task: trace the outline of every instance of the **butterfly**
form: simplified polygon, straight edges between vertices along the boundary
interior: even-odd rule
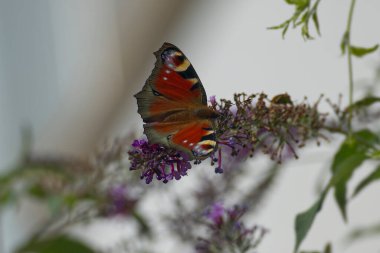
[[[169,43],[164,43],[160,49],[154,53],[156,60],[155,66],[151,74],[140,92],[135,95],[138,106],[138,112],[141,116],[144,122],[144,134],[147,136],[149,143],[155,143],[179,150],[187,154],[190,160],[194,159],[199,160],[205,159],[213,153],[217,147],[215,128],[215,120],[219,114],[215,111],[207,106],[207,98],[204,87],[192,65],[183,52],[173,45]]]

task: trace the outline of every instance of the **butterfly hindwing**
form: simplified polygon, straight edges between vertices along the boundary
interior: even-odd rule
[[[165,145],[182,151],[188,154],[191,157],[201,158],[206,156],[213,152],[217,145],[212,123],[210,120],[199,120],[191,122],[187,121],[183,122],[177,122],[176,124],[159,122],[144,124],[144,132],[148,137],[148,139],[154,143],[161,143]]]

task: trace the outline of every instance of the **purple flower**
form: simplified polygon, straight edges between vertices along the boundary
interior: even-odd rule
[[[139,140],[134,140],[132,144],[133,147],[138,148],[148,143],[147,142],[147,141],[143,139]]]
[[[241,93],[235,95],[233,101],[222,99],[218,102],[212,103],[212,108],[218,112],[220,116],[216,119],[217,137],[218,143],[229,148],[231,156],[237,156],[241,155],[245,158],[254,154],[256,150],[261,150],[264,154],[268,154],[273,160],[279,162],[292,156],[297,159],[296,148],[304,146],[306,141],[313,138],[325,138],[320,132],[324,125],[326,115],[318,112],[317,108],[319,101],[312,105],[307,104],[305,101],[298,104],[293,104],[289,95],[285,94],[280,94],[269,100],[265,94],[258,94],[248,95]]]
[[[212,106],[216,106],[217,104],[216,100],[216,96],[210,96],[209,98],[209,102],[210,102]]]
[[[141,179],[145,179],[146,183],[148,184],[155,178],[160,181],[161,180],[165,183],[174,179],[179,180],[182,176],[186,176],[188,171],[191,167],[188,157],[185,153],[157,144],[150,144],[144,140],[134,140],[132,144],[132,149],[128,152],[131,165],[130,170],[141,170]]]
[[[196,253],[227,252],[226,249],[232,252],[248,252],[248,250],[256,248],[261,241],[266,232],[266,230],[257,226],[247,227],[241,219],[247,209],[237,205],[231,208],[225,208],[220,202],[216,202],[207,210],[206,215],[209,232],[206,238],[200,237],[196,245]],[[211,220],[211,226],[209,223]]]
[[[125,185],[121,184],[122,185],[116,185],[112,187],[108,190],[107,203],[106,209],[105,212],[106,216],[127,215],[128,215],[135,206],[137,202],[137,200],[129,196],[127,188]]]
[[[269,100],[264,93],[249,95],[242,93],[234,95],[233,101],[222,99],[218,102],[214,96],[209,97],[210,107],[220,116],[215,121],[216,140],[218,144],[218,150],[210,154],[211,166],[216,164],[215,173],[222,173],[251,157],[260,150],[274,160],[280,163],[283,159],[293,157],[297,158],[296,149],[305,145],[306,141],[313,138],[325,138],[320,132],[324,125],[326,115],[318,112],[317,108],[319,101],[312,105],[308,105],[305,101],[299,104],[294,104],[288,94],[280,94]],[[186,154],[177,150],[158,144],[151,144],[144,140],[135,140],[132,144],[132,149],[128,152],[131,163],[131,170],[141,170],[141,178],[149,183],[155,178],[165,183],[174,179],[178,180],[183,176],[187,175],[187,171],[192,167]],[[204,160],[196,160],[193,164],[199,164]]]
[[[223,223],[223,216],[225,212],[225,210],[223,204],[219,202],[217,202],[213,204],[210,209],[206,211],[206,217],[214,223],[214,225],[219,226]]]

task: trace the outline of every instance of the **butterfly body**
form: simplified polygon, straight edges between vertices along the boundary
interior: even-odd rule
[[[156,59],[156,63],[151,75],[147,80],[142,90],[135,95],[138,105],[138,110],[144,122],[144,131],[150,143],[157,143],[180,150],[188,155],[190,159],[202,159],[210,155],[215,149],[217,145],[215,136],[214,125],[214,120],[219,114],[207,106],[207,97],[205,91],[201,82],[189,60],[186,57],[176,46],[165,42],[162,47],[155,53]]]

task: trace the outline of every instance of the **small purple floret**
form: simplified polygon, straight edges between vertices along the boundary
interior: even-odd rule
[[[216,167],[215,169],[215,173],[220,174],[224,173],[223,172],[223,169],[219,167]]]
[[[107,206],[105,212],[107,216],[109,216],[128,215],[134,207],[137,202],[137,200],[129,196],[127,187],[126,186],[121,184],[122,185],[116,185],[111,187],[108,191],[108,197],[107,199],[111,201],[107,204]]]
[[[206,217],[214,223],[215,225],[220,226],[223,221],[223,217],[225,210],[225,209],[222,203],[216,201],[206,213]]]

